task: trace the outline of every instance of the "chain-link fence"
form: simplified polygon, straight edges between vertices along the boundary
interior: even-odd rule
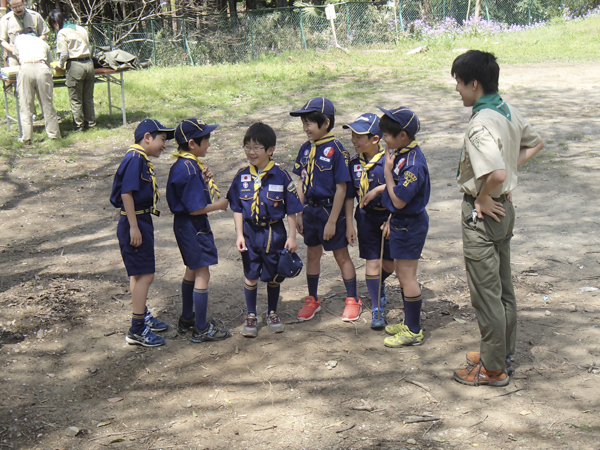
[[[257,58],[259,55],[306,49],[325,49],[337,44],[343,47],[389,46],[406,37],[409,24],[415,20],[442,21],[451,16],[459,25],[474,14],[476,0],[406,0],[400,2],[391,0],[387,3],[359,2],[346,2],[334,4],[336,17],[332,22],[326,17],[324,5],[298,8],[283,8],[245,11],[232,14],[201,15],[196,17],[162,17],[133,22],[119,22],[91,24],[87,26],[91,40],[95,46],[117,47],[136,55],[141,63],[158,66],[236,62]],[[528,24],[562,14],[561,8],[568,7],[573,11],[581,11],[587,0],[481,0],[480,16],[485,19],[510,24]]]

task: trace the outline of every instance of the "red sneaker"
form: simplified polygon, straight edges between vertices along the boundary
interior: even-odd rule
[[[346,322],[350,322],[358,320],[360,316],[362,304],[361,300],[350,297],[347,297],[345,303],[346,305],[342,316],[342,320]]]
[[[320,311],[321,307],[320,306],[320,297],[316,300],[311,296],[307,296],[305,299],[305,304],[301,309],[298,314],[298,320],[303,321],[309,320],[313,318],[316,312]]]

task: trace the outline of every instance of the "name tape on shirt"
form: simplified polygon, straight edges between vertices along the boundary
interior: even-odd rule
[[[328,158],[322,156],[318,158],[321,160],[327,162],[331,162],[331,160],[332,159]]]
[[[269,185],[269,191],[278,192],[283,192],[284,190],[284,186],[282,185]]]
[[[244,182],[250,182],[252,179],[250,174],[244,174],[242,175],[241,176],[241,181]]]

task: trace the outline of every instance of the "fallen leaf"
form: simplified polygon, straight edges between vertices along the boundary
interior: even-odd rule
[[[527,415],[532,414],[532,411],[528,410],[524,410],[520,412],[520,415]]]
[[[461,324],[466,324],[466,321],[462,319],[455,317],[454,316],[454,320]]]
[[[198,417],[198,414],[196,412],[192,411],[193,418],[194,417]]]
[[[105,421],[107,422],[101,422],[96,426],[98,427],[102,427],[110,424],[111,422],[109,421]]]
[[[410,358],[414,360],[420,359],[419,358],[419,356],[417,355],[415,355]]]
[[[120,401],[124,399],[124,397],[112,397],[114,398],[110,398],[109,397],[108,402],[115,403]]]

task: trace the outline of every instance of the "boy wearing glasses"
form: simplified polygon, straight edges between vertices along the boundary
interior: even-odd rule
[[[247,315],[241,335],[248,337],[256,337],[258,333],[257,324],[257,288],[258,278],[267,283],[267,298],[268,306],[267,323],[271,332],[276,333],[284,332],[284,328],[277,311],[281,279],[277,274],[278,262],[283,249],[293,252],[297,250],[296,231],[296,214],[304,210],[298,197],[295,184],[287,171],[272,161],[276,143],[276,134],[270,126],[262,123],[254,123],[247,131],[243,140],[244,150],[250,164],[237,173],[228,192],[227,197],[234,215],[234,221],[237,235],[236,248],[241,252],[244,270],[244,293],[247,309]],[[283,220],[287,215],[290,234],[288,238]]]
[[[12,0],[8,3],[12,11],[4,15],[0,20],[0,43],[5,50],[5,66],[18,66],[19,62],[17,58],[14,54],[14,48],[15,38],[18,32],[24,28],[31,27],[37,36],[45,40],[49,30],[41,15],[35,11],[25,8],[25,4],[24,0]]]

